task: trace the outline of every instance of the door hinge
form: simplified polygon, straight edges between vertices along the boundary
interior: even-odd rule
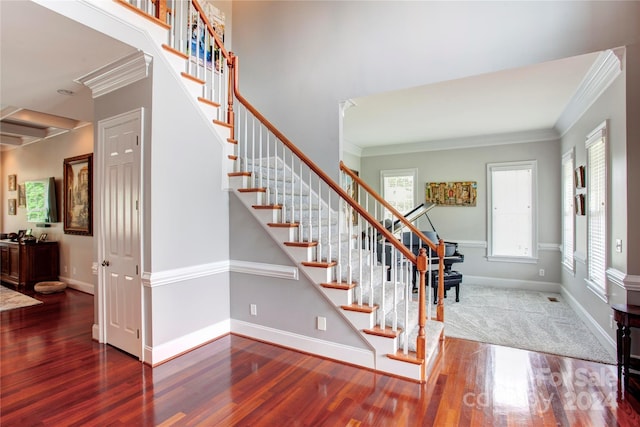
[[[136,275],[138,275],[139,274],[138,269],[138,265],[136,265]]]
[[[139,210],[139,201],[137,200],[136,199],[135,206],[136,211]]]
[[[136,135],[136,144],[138,147],[139,143],[139,137],[140,136]]]
[[[140,332],[138,328],[137,331],[137,339],[140,339]]]

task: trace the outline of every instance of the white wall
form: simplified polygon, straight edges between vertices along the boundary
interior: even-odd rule
[[[240,88],[247,99],[320,166],[336,178],[339,155],[338,138],[338,103],[346,99],[528,65],[616,47],[640,40],[640,2],[425,2],[361,1],[324,2],[233,1],[233,43],[240,60]]]
[[[93,126],[89,125],[55,137],[1,152],[0,160],[2,205],[2,233],[15,232],[19,229],[31,229],[35,237],[47,232],[47,240],[59,241],[60,261],[60,275],[63,280],[77,288],[91,293],[98,280],[92,273],[93,251],[94,237],[64,234],[63,222],[64,218],[63,199],[63,163],[65,158],[86,154],[93,153]],[[60,222],[52,224],[51,227],[41,228],[26,221],[26,207],[17,207],[17,215],[8,215],[8,198],[18,198],[18,192],[8,192],[7,179],[8,174],[17,174],[17,183],[21,184],[28,180],[50,177],[55,177],[57,202]]]

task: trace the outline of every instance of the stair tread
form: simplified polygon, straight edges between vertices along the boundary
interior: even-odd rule
[[[229,172],[228,175],[229,177],[244,176],[251,176],[251,173],[249,172]]]
[[[348,311],[352,311],[366,313],[372,313],[377,310],[378,306],[379,305],[375,305],[371,306],[367,304],[360,305],[355,303],[354,304],[348,305],[342,305],[341,308]]]
[[[274,204],[270,205],[252,205],[252,208],[256,209],[260,209],[269,210],[269,209],[273,210],[277,210],[282,209],[282,205]]]
[[[353,282],[349,284],[345,282],[333,282],[329,283],[321,283],[320,286],[327,288],[338,289],[347,290],[355,288],[357,285],[357,283]]]
[[[202,85],[206,84],[205,83],[204,81],[188,73],[183,71],[184,72],[181,72],[182,77],[183,77],[190,80]]]
[[[197,97],[198,101],[209,105],[217,108],[220,107],[220,104],[216,102],[203,97]]]
[[[418,365],[422,365],[424,363],[424,359],[418,358],[417,353],[412,351],[408,352],[408,354],[404,354],[400,349],[394,354],[387,354],[388,357],[392,359],[410,363]]]
[[[385,329],[381,329],[378,325],[373,328],[363,330],[364,333],[378,336],[391,338],[395,338],[402,332],[402,328],[397,328],[396,332],[390,327],[385,327]]]
[[[299,223],[269,223],[267,224],[269,227],[280,228],[292,228],[299,227]]]
[[[284,242],[285,247],[286,246],[295,247],[314,247],[318,245],[318,241],[304,241],[302,242]]]
[[[240,192],[245,192],[243,193],[254,192],[266,192],[267,189],[263,187],[261,188],[241,188],[237,190]]]
[[[337,265],[337,261],[327,262],[307,261],[300,263],[305,266],[310,267],[328,268]]]

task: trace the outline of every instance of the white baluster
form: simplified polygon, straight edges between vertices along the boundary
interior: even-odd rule
[[[317,212],[317,221],[318,239],[317,250],[316,255],[318,262],[322,262],[322,246],[323,248],[322,235],[323,228],[322,225],[322,213],[321,215],[322,210],[321,189],[321,180],[318,176],[318,186],[317,201],[318,205]]]
[[[302,221],[303,207],[303,178],[302,180],[303,173],[302,160],[299,163],[299,197],[298,201],[299,213],[298,241],[303,241],[304,236],[303,231]]]

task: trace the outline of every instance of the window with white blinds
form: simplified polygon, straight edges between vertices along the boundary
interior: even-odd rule
[[[586,172],[587,196],[587,283],[588,287],[607,302],[607,285],[606,274],[607,252],[607,145],[607,125],[605,121],[587,137],[586,144],[587,159]]]
[[[487,165],[488,199],[488,259],[492,261],[535,262],[537,255],[536,192],[536,161],[525,161],[524,162],[492,163]]]
[[[562,160],[562,228],[563,232],[562,237],[562,264],[573,273],[575,266],[574,262],[575,232],[574,199],[574,177],[575,161],[574,150],[572,149],[563,155]]]

